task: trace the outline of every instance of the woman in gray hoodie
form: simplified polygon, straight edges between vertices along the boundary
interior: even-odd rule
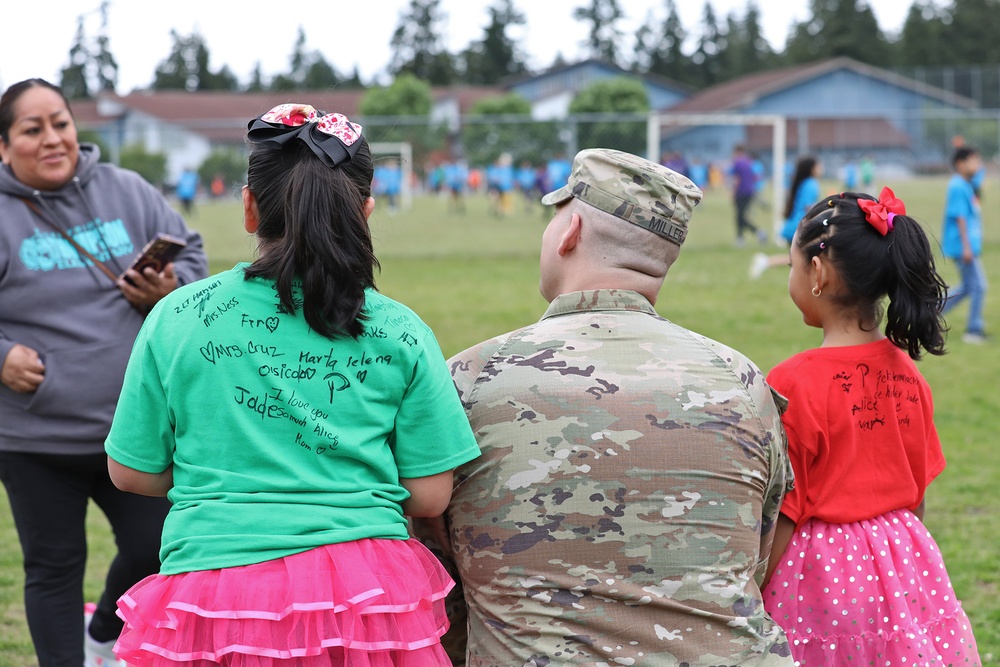
[[[111,648],[123,625],[115,615],[115,600],[140,578],[157,571],[161,525],[169,505],[164,499],[137,496],[116,490],[108,475],[104,447],[132,343],[150,307],[178,286],[207,276],[207,263],[200,236],[189,229],[156,189],[134,173],[100,162],[97,146],[79,143],[69,105],[59,88],[38,78],[11,85],[0,99],[0,341],[0,477],[6,489],[24,555],[26,617],[41,667],[115,664]],[[83,582],[86,559],[85,513],[92,497],[111,523],[119,550],[109,570],[102,597],[84,613]],[[118,279],[141,249],[160,232],[188,242],[179,255],[161,270],[128,271],[128,280]]]

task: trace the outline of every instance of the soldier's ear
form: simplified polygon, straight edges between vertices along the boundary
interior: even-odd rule
[[[561,235],[557,251],[560,257],[575,249],[579,241],[582,223],[579,213],[575,212],[571,215],[569,223]]]

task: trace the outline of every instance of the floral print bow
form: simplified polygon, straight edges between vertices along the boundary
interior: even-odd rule
[[[897,215],[905,215],[905,204],[895,196],[892,190],[884,186],[877,201],[859,199],[858,204],[864,213],[867,221],[883,236],[894,229],[893,219]]]
[[[303,141],[328,166],[333,167],[356,156],[362,134],[362,126],[352,122],[345,116],[339,113],[320,114],[315,108],[307,104],[292,103],[279,105],[248,123],[248,139],[253,143],[271,142],[281,145],[296,139]]]

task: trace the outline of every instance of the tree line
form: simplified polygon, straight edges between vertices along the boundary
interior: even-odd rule
[[[676,0],[663,0],[659,8],[650,8],[635,34],[625,34],[620,26],[625,17],[619,0],[580,0],[571,17],[587,26],[586,55],[636,73],[660,75],[697,89],[766,70],[844,55],[883,68],[1000,64],[1000,42],[993,33],[1000,20],[1000,0],[952,0],[942,7],[930,0],[914,0],[899,35],[888,35],[880,28],[868,0],[810,0],[810,17],[791,26],[783,51],[776,51],[762,35],[760,10],[755,0],[749,2],[744,11],[718,16],[708,1],[698,24],[690,29],[680,22]],[[495,85],[510,77],[530,73],[522,46],[508,34],[511,28],[526,24],[525,15],[509,0],[495,0],[486,10],[489,20],[481,35],[456,54],[447,50],[441,28],[446,16],[441,0],[412,0],[400,15],[391,39],[391,58],[384,71],[394,78],[407,73],[432,85]],[[227,91],[272,91],[364,88],[375,83],[363,81],[356,66],[350,71],[340,70],[318,50],[308,48],[301,26],[291,52],[288,70],[266,79],[258,63],[248,80],[241,81],[226,64],[213,69],[208,45],[197,31],[187,36],[171,30],[172,50],[154,69],[150,90]],[[84,98],[116,88],[118,66],[107,37],[108,1],[100,5],[100,26],[96,35],[88,35],[81,15],[66,67],[61,70],[61,85],[70,97]],[[566,63],[560,54],[551,66]]]

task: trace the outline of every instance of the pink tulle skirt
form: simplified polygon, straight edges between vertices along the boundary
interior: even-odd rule
[[[151,575],[134,586],[118,600],[118,614],[126,623],[114,650],[119,657],[135,667],[271,667],[401,667],[451,665],[439,641],[448,626],[443,600],[454,584],[435,557],[416,540],[366,539],[321,547],[287,557],[252,565],[172,575]]]
[[[764,592],[765,609],[786,631],[796,665],[803,667],[868,665],[902,667],[981,665],[970,622],[955,596],[938,547],[923,523],[907,510],[895,510],[875,518],[847,524],[831,524],[813,518],[797,530]]]

